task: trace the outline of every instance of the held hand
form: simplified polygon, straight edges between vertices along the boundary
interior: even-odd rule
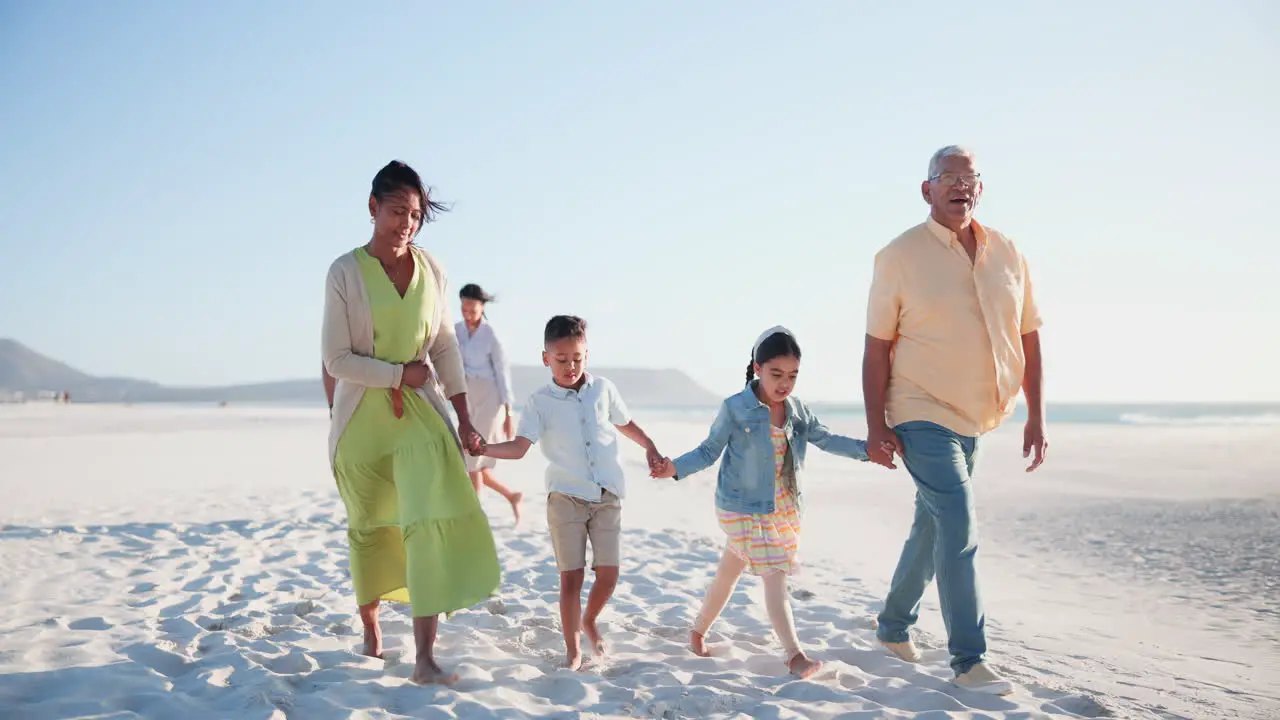
[[[871,462],[893,470],[897,468],[892,459],[896,453],[900,458],[903,453],[902,443],[895,432],[886,425],[882,424],[877,427],[870,427],[866,444],[868,454]]]
[[[429,369],[424,363],[418,362],[412,362],[404,365],[402,377],[402,385],[417,389],[422,387],[430,381],[431,373]]]
[[[512,416],[508,414],[505,418],[503,424],[503,433],[507,440],[513,440],[515,436],[514,427],[514,422]]]
[[[659,453],[656,447],[650,446],[646,452],[646,458],[651,474],[660,466],[665,458]]]
[[[1029,458],[1034,450],[1034,458],[1031,465],[1027,468],[1027,472],[1032,472],[1042,465],[1047,455],[1048,443],[1045,434],[1045,426],[1043,420],[1028,419],[1024,431],[1024,458]]]
[[[468,449],[468,454],[477,457],[485,456],[487,449],[487,443],[482,436],[480,437],[478,446],[473,449]]]
[[[459,436],[462,441],[464,449],[470,454],[477,455],[484,445],[485,441],[474,428],[469,421],[463,421],[459,423]]]
[[[651,477],[658,478],[674,478],[676,471],[674,464],[671,459],[663,457],[659,460],[657,464],[651,467]]]

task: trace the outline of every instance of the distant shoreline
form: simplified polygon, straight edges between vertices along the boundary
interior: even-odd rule
[[[1049,423],[1100,425],[1189,427],[1200,426],[1280,426],[1280,403],[1257,402],[1249,403],[1050,403],[1047,409]],[[177,407],[218,409],[222,407],[278,409],[325,409],[322,397],[311,399],[146,400],[128,401],[93,399],[77,400],[73,394],[70,404],[82,406],[101,406]],[[632,409],[667,419],[681,419],[697,422],[709,421],[719,404],[710,402],[683,404],[657,403],[638,401],[629,404]],[[809,405],[819,417],[833,422],[852,419],[861,420],[865,410],[861,404],[816,402]],[[15,403],[0,398],[0,408],[26,406],[63,405],[52,399],[29,399]],[[1019,405],[1009,423],[1025,421],[1025,408]],[[522,403],[517,402],[514,407],[517,413],[522,410]]]

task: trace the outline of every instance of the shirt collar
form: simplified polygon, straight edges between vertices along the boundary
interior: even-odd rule
[[[937,222],[930,214],[926,221],[926,225],[932,235],[945,245],[949,247],[953,243],[958,242],[956,234],[948,228]],[[974,218],[971,224],[979,248],[984,247],[989,239],[986,229]]]
[[[745,409],[763,408],[768,409],[768,406],[759,399],[755,393],[755,389],[760,379],[754,379],[748,383],[744,389],[738,396],[740,402]],[[790,396],[784,402],[788,421],[792,420],[798,416],[796,402],[794,396]]]
[[[563,398],[567,398],[576,393],[581,394],[594,385],[594,377],[589,373],[584,373],[584,381],[580,388],[576,391],[572,389],[562,387],[553,381],[550,385],[552,392],[558,397]]]

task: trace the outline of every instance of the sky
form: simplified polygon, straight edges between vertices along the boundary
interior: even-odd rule
[[[717,394],[737,391],[754,337],[775,323],[792,327],[805,353],[798,395],[817,400],[858,401],[867,291],[875,251],[928,214],[917,189],[935,149],[955,142],[974,149],[987,188],[976,217],[1011,236],[1028,259],[1045,324],[1042,331],[1050,402],[1280,400],[1280,253],[1274,211],[1280,192],[1280,4],[1264,0],[1039,3],[679,2],[190,2],[0,2],[0,333],[90,373],[196,386],[300,378],[320,373],[319,332],[326,270],[335,257],[369,240],[367,193],[374,173],[392,158],[411,163],[454,209],[418,237],[446,266],[453,288],[476,281],[499,297],[488,313],[515,363],[540,363],[542,326],[556,312],[586,317],[594,365],[680,368]]]

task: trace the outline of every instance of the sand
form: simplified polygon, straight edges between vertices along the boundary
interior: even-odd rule
[[[874,641],[874,618],[911,518],[911,488],[907,475],[815,453],[809,464],[802,572],[792,587],[799,637],[828,670],[806,682],[787,678],[760,601],[759,582],[745,579],[711,638],[716,657],[698,659],[684,648],[687,631],[722,545],[713,514],[714,471],[677,483],[647,479],[639,448],[630,448],[622,581],[602,624],[612,651],[577,673],[562,669],[556,574],[545,530],[541,457],[498,465],[501,479],[528,493],[525,525],[513,529],[505,502],[485,493],[506,574],[500,596],[443,622],[438,654],[463,679],[452,689],[412,686],[412,640],[404,607],[385,611],[386,661],[363,658],[346,567],[344,515],[325,462],[326,414],[311,409],[0,405],[0,718],[285,718],[514,717],[1058,718],[1062,717],[1261,718],[1280,716],[1280,427],[1052,427],[1050,462],[1035,475],[1022,472],[1016,427],[989,437],[980,462],[981,574],[989,616],[991,662],[1019,684],[1007,699],[979,695],[951,686],[935,595],[927,594],[919,641],[926,649],[925,663],[910,666],[886,655]],[[706,425],[638,412],[637,417],[669,455],[700,441]],[[831,424],[856,435],[853,419]]]

